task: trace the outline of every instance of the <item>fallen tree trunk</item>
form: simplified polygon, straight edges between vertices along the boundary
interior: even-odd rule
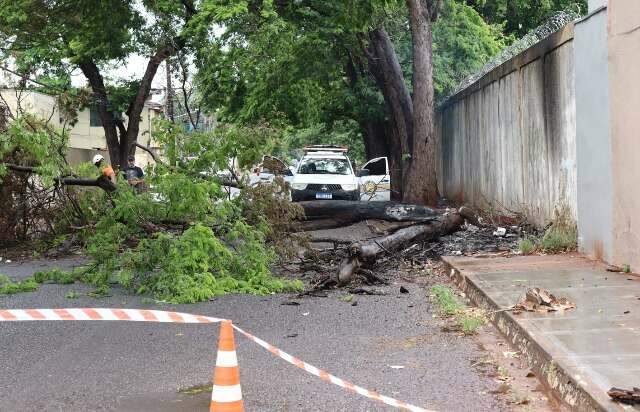
[[[391,253],[401,248],[404,244],[418,240],[427,240],[434,239],[440,236],[452,233],[458,230],[468,216],[473,216],[473,212],[469,209],[464,207],[457,211],[450,211],[438,216],[433,217],[430,221],[401,229],[390,235],[361,244],[359,243],[353,243],[349,248],[349,257],[343,260],[337,274],[339,284],[346,284],[351,281],[363,262],[372,261],[384,253]]]
[[[305,221],[302,226],[304,230],[314,230],[341,227],[351,223],[369,219],[374,219],[399,222],[428,222],[438,217],[444,212],[420,205],[406,204],[390,202],[347,201],[337,200],[327,200],[323,201],[307,201],[298,203],[303,207],[305,214]]]

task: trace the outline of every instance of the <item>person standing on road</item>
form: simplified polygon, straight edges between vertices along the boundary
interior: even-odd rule
[[[101,172],[101,177],[108,179],[111,183],[116,184],[116,177],[115,173],[113,169],[110,165],[106,164],[104,157],[99,154],[97,154],[93,157],[92,162]]]

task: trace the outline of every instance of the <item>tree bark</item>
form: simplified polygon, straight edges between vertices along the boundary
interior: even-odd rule
[[[361,244],[356,242],[349,247],[349,257],[343,260],[337,274],[339,284],[345,284],[349,283],[363,262],[375,260],[379,256],[384,253],[391,253],[401,248],[405,244],[418,240],[434,239],[440,236],[452,233],[458,230],[465,220],[464,212],[453,211],[455,212],[448,212],[424,224],[420,224],[401,229],[390,235]]]
[[[111,164],[118,169],[121,164],[120,145],[122,135],[118,139],[118,134],[114,115],[109,108],[110,103],[108,98],[104,80],[97,65],[91,60],[86,60],[79,62],[79,67],[88,81],[93,91],[95,101],[93,102],[101,120],[104,131]]]
[[[302,226],[304,230],[315,230],[341,227],[352,223],[369,219],[374,219],[398,222],[423,222],[430,221],[438,217],[442,212],[421,205],[405,204],[390,202],[372,202],[362,201],[358,202],[334,200],[332,201],[308,201],[299,203],[305,211],[305,221]]]
[[[434,131],[434,124],[432,60],[432,38],[431,23],[437,15],[438,2],[426,0],[406,0],[409,12],[412,35],[413,63],[413,115],[414,135],[411,156],[408,160],[408,167],[403,184],[403,201],[428,205],[435,205],[439,196],[437,184],[436,165],[436,137]]]
[[[128,117],[127,131],[125,140],[119,144],[120,158],[125,160],[128,155],[135,153],[135,151],[141,118],[142,111],[151,89],[152,82],[161,63],[181,46],[177,45],[162,46],[150,59],[148,63],[137,93],[133,100],[132,100],[126,113]]]
[[[406,171],[404,165],[403,158],[411,154],[413,135],[413,109],[410,92],[407,86],[393,45],[386,31],[382,27],[369,32],[369,46],[364,50],[368,57],[369,71],[383,94],[387,116],[389,120],[388,146],[390,155],[391,178],[392,192],[402,198],[404,176]]]
[[[116,187],[109,179],[101,177],[96,179],[92,179],[68,177],[57,177],[53,179],[59,184],[67,185],[99,187],[108,192],[115,191]],[[7,163],[2,164],[12,171],[24,173],[36,173],[36,168],[31,166],[25,166]]]

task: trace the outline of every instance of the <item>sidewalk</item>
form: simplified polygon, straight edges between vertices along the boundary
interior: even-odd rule
[[[640,277],[606,271],[605,266],[576,255],[536,256],[505,258],[444,257],[454,280],[474,303],[493,311],[511,306],[520,300],[528,287],[539,287],[548,290],[558,297],[566,297],[578,307],[563,313],[523,313],[515,315],[508,311],[495,312],[490,316],[493,322],[521,352],[535,372],[575,410],[640,411],[640,406],[634,407],[613,402],[606,393],[612,386],[624,388],[640,387]]]

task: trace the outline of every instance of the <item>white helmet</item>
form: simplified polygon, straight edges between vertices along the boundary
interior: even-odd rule
[[[97,154],[93,157],[92,162],[94,165],[103,160],[104,160],[104,158],[101,154]]]

